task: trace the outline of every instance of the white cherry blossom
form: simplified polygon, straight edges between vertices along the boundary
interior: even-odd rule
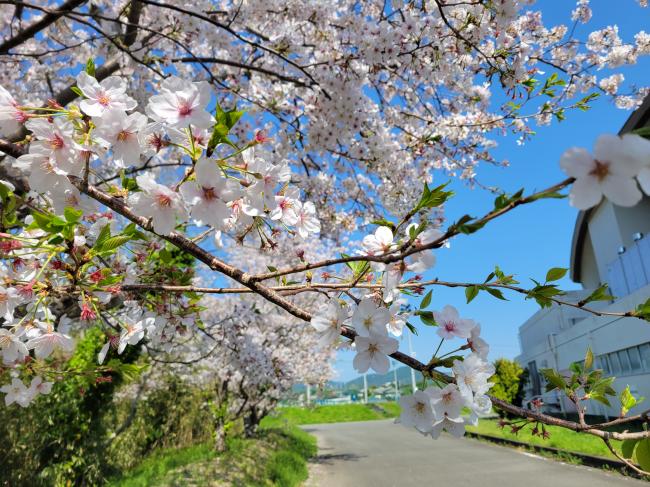
[[[485,394],[491,388],[493,384],[489,382],[489,378],[493,376],[495,372],[494,366],[482,359],[477,355],[472,353],[462,361],[454,360],[452,369],[456,378],[459,390],[465,398],[472,398],[474,394]]]
[[[471,330],[475,327],[475,323],[471,320],[464,319],[460,317],[458,311],[452,305],[446,305],[442,311],[434,311],[433,314],[435,320],[438,325],[437,334],[444,339],[451,339],[455,337],[462,338],[470,338],[471,334]]]
[[[118,167],[125,167],[139,162],[142,150],[140,145],[139,134],[147,125],[147,116],[137,112],[127,115],[123,110],[117,109],[112,109],[105,112],[101,118],[97,121],[97,127],[95,133],[97,140],[105,146],[113,151],[113,160]]]
[[[560,160],[560,166],[570,176],[576,178],[569,195],[571,205],[582,210],[590,208],[598,204],[604,196],[615,204],[621,206],[633,206],[639,202],[642,196],[636,182],[635,177],[650,158],[650,142],[636,135],[628,134],[621,137],[614,135],[604,134],[599,137],[595,143],[593,155],[583,148],[571,148],[564,152]]]
[[[3,363],[10,364],[21,361],[30,353],[18,335],[4,328],[0,328],[0,352],[2,353]]]
[[[207,158],[201,158],[195,165],[195,180],[183,183],[179,190],[183,198],[190,208],[190,213],[197,225],[210,225],[218,229],[224,229],[225,221],[232,215],[227,203],[237,198],[239,194],[237,187],[222,174],[215,161]]]
[[[182,79],[175,76],[171,76],[163,81],[158,95],[151,96],[147,108],[148,112],[154,120],[167,124],[175,128],[186,128],[191,125],[198,128],[209,128],[213,123],[213,117],[205,110],[211,98],[211,89],[206,82],[189,83]]]
[[[386,326],[389,322],[391,318],[390,311],[386,308],[377,304],[372,298],[364,298],[354,309],[351,319],[351,323],[358,335],[364,337],[368,337],[371,333],[382,334],[386,334]]]
[[[332,299],[327,303],[322,305],[313,316],[311,320],[311,325],[316,331],[319,338],[318,342],[320,347],[332,345],[339,337],[341,330],[341,326],[348,317],[348,312],[346,308],[342,306],[337,300]]]
[[[6,384],[0,387],[0,392],[5,393],[5,405],[9,406],[15,402],[22,407],[27,407],[31,403],[32,397],[24,383],[18,378],[13,378],[10,384]]]
[[[431,396],[424,391],[417,391],[410,395],[401,397],[399,402],[401,410],[399,421],[404,427],[415,427],[420,433],[427,433],[431,431],[435,417],[431,402]]]
[[[316,234],[320,232],[321,228],[321,224],[317,216],[315,205],[309,201],[302,203],[299,201],[295,201],[295,210],[297,217],[296,229],[298,233],[303,239],[307,238],[309,234]]]
[[[56,350],[61,350],[65,352],[70,352],[74,350],[74,342],[72,338],[65,334],[55,331],[53,325],[49,323],[38,323],[37,325],[41,332],[39,335],[27,341],[26,345],[28,349],[33,349],[35,354],[36,358],[41,359],[47,358]]]
[[[170,234],[176,225],[176,218],[178,217],[183,220],[187,218],[187,214],[179,194],[173,191],[166,186],[156,183],[151,174],[144,174],[136,178],[138,185],[142,191],[131,195],[129,199],[129,203],[137,213],[143,216],[151,217],[153,226],[155,232],[162,235]]]
[[[76,77],[77,86],[86,98],[81,101],[79,106],[83,112],[92,117],[102,117],[108,110],[115,109],[123,111],[129,111],[133,109],[137,106],[137,102],[132,98],[126,94],[127,85],[123,78],[116,76],[110,76],[99,82],[83,70]]]
[[[399,343],[396,339],[389,337],[384,334],[380,334],[373,332],[368,337],[357,336],[354,341],[357,352],[353,360],[353,367],[360,373],[365,373],[370,368],[380,374],[386,374],[390,368],[390,362],[388,356],[398,350]]]

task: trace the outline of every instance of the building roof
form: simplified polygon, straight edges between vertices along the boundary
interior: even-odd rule
[[[572,240],[570,264],[570,277],[575,282],[580,282],[581,276],[581,266],[584,243],[587,233],[588,224],[590,215],[597,207],[586,210],[580,211],[577,217]],[[620,135],[650,124],[650,95],[648,95],[638,109],[633,112],[619,131]]]

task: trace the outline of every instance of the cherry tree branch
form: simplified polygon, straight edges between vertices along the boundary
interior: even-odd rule
[[[359,255],[321,261],[316,263],[308,263],[281,270],[250,276],[255,281],[261,281],[292,274],[345,263],[366,261],[370,262],[391,263],[398,262],[409,256],[422,251],[441,247],[449,239],[462,233],[460,227],[452,224],[441,237],[425,245],[411,246],[410,242],[406,242],[403,247],[394,252],[378,256]],[[471,225],[482,226],[519,206],[532,203],[548,194],[554,193],[568,186],[574,182],[575,178],[567,178],[559,183],[525,197],[517,198],[501,208],[490,211],[481,218],[472,221]]]
[[[87,0],[68,0],[62,4],[58,9],[47,9],[47,13],[40,19],[19,32],[15,36],[8,39],[0,44],[0,55],[7,54],[13,48],[18,46],[28,40],[32,38],[41,31],[45,29],[67,13],[87,2]],[[25,5],[21,2],[9,1],[0,1],[0,4],[21,5]],[[27,8],[31,8],[28,4]]]

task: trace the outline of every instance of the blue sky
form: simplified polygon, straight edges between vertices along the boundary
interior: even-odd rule
[[[522,207],[489,224],[481,231],[471,236],[461,236],[453,240],[451,248],[437,251],[438,262],[427,278],[437,277],[443,280],[480,282],[498,265],[508,274],[516,274],[524,284],[529,277],[542,279],[550,267],[569,267],[571,239],[577,211],[568,205],[567,200],[543,200],[536,204]],[[511,193],[523,187],[528,191],[545,188],[565,178],[558,165],[561,153],[571,146],[591,147],[598,134],[617,132],[632,112],[618,109],[607,100],[601,99],[592,103],[593,108],[587,112],[571,111],[564,122],[545,127],[534,127],[538,134],[523,146],[517,146],[515,137],[501,138],[495,156],[510,160],[510,167],[498,168],[485,165],[478,169],[478,180],[489,186],[496,185]],[[525,301],[520,295],[508,294],[509,301],[501,301],[481,293],[471,304],[466,304],[464,290],[434,287],[431,309],[440,309],[447,303],[459,308],[461,316],[474,319],[482,325],[483,336],[491,345],[490,359],[501,357],[514,358],[519,352],[518,327],[540,307],[533,301]],[[586,33],[615,23],[624,42],[633,42],[633,34],[650,26],[650,9],[641,9],[634,0],[592,0],[593,17],[589,25],[577,27],[577,38],[586,38]],[[494,195],[480,189],[472,190],[456,182],[453,189],[458,193],[446,206],[447,221],[452,221],[467,213],[478,216],[493,208]],[[545,24],[570,23],[570,14],[575,2],[549,0],[537,3],[533,8],[542,10]],[[439,343],[435,330],[414,319],[420,335],[412,338],[417,359],[427,361]],[[638,65],[621,70],[628,83],[644,86],[649,84],[650,58],[639,59]],[[337,380],[350,380],[358,375],[352,366],[353,352],[339,352],[336,362]],[[566,278],[559,282],[564,289],[574,289],[580,287]],[[400,350],[408,352],[408,345],[405,337],[400,344]],[[437,183],[446,181],[442,176]]]

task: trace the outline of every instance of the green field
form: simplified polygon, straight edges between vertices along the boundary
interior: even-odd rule
[[[601,439],[587,434],[574,432],[560,427],[550,426],[545,427],[550,434],[550,438],[546,439],[531,434],[531,427],[527,427],[516,434],[511,432],[509,427],[499,428],[497,419],[481,419],[479,423],[478,427],[467,427],[468,431],[514,440],[530,444],[556,448],[568,451],[611,458],[615,458],[608,449]],[[612,445],[619,446],[620,442],[613,440]]]
[[[278,417],[283,419],[292,424],[297,425],[343,422],[377,420],[382,419],[393,418],[399,415],[399,407],[398,403],[386,402],[385,403],[363,404],[351,404],[335,405],[315,406],[307,408],[295,407],[286,407],[278,408],[277,413]]]

